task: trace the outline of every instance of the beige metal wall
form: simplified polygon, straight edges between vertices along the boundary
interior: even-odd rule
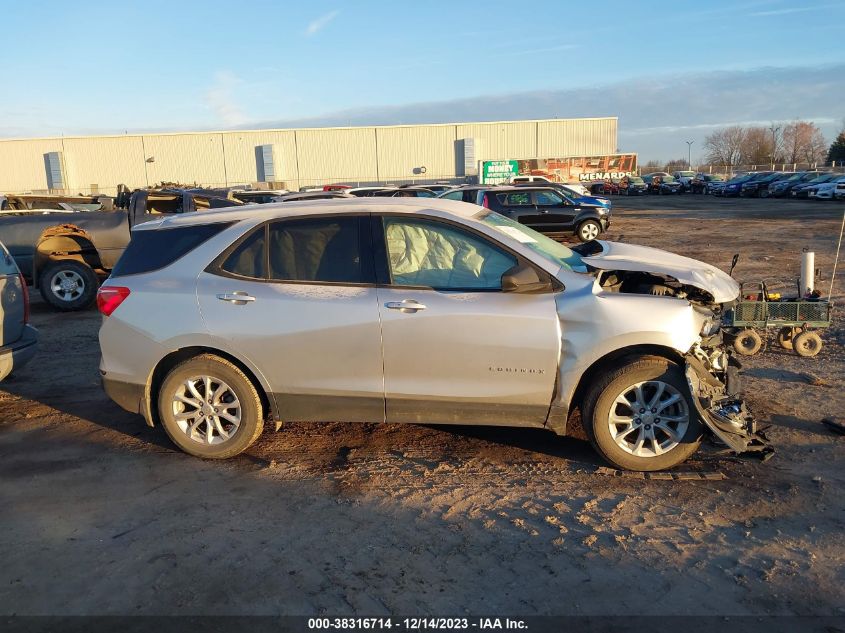
[[[47,190],[44,153],[62,151],[67,189],[72,192],[88,192],[94,184],[100,192],[113,193],[119,183],[138,188],[164,181],[219,186],[255,183],[257,176],[255,148],[260,145],[272,145],[276,181],[284,182],[288,189],[330,182],[367,183],[398,181],[453,179],[463,176],[463,157],[459,155],[462,139],[475,138],[475,160],[541,158],[615,153],[617,140],[617,118],[598,118],[422,125],[239,131],[34,139],[0,140],[0,192]]]

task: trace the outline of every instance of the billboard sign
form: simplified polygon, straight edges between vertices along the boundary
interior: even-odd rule
[[[482,161],[482,183],[491,184],[506,182],[515,175],[526,175],[543,176],[552,181],[566,183],[613,179],[634,175],[637,168],[637,154],[632,153],[556,158],[542,158],[501,161]],[[497,168],[489,173],[492,179],[488,179],[488,166]],[[506,173],[508,174],[507,179],[500,176]],[[512,165],[507,170],[503,165]],[[512,172],[514,162],[516,171]]]
[[[482,161],[481,183],[486,184],[495,184],[506,183],[519,173],[518,168],[518,161],[514,160],[500,160],[496,161]]]

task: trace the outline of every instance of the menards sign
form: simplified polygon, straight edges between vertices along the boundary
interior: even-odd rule
[[[481,183],[492,184],[507,182],[517,175],[526,175],[543,176],[555,182],[567,182],[603,180],[633,175],[637,168],[637,155],[633,153],[585,156],[574,156],[559,158],[546,158],[482,161],[480,171]]]

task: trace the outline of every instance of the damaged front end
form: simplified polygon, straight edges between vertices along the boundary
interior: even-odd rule
[[[773,454],[774,450],[764,433],[756,428],[756,424],[741,396],[741,389],[739,373],[740,364],[725,348],[718,334],[697,343],[686,357],[685,374],[695,408],[702,420],[718,439],[730,448],[734,453],[751,455],[766,460]]]

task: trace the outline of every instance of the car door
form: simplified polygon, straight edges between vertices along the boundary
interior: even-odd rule
[[[201,311],[210,334],[225,341],[263,373],[278,401],[278,420],[292,420],[381,422],[384,418],[383,378],[378,303],[371,257],[369,225],[359,216],[345,214],[285,219],[259,226],[233,245],[197,278],[197,291]]]
[[[580,209],[576,204],[557,192],[549,190],[533,191],[532,197],[532,201],[539,214],[548,215],[547,222],[560,226],[571,226]]]
[[[408,214],[373,216],[374,237],[383,346],[386,419],[391,422],[413,422],[541,426],[545,423],[553,393],[561,340],[554,293],[524,294],[501,291],[501,275],[522,260],[499,244],[464,227],[443,220]]]

